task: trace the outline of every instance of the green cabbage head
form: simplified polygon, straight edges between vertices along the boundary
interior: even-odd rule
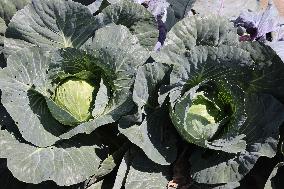
[[[80,123],[88,121],[91,117],[91,112],[90,112],[92,100],[93,98],[93,93],[95,88],[85,81],[84,80],[70,79],[59,85],[56,89],[54,97],[53,96],[54,101],[58,106],[66,111],[74,117]],[[76,125],[79,123],[73,123],[63,122],[65,121],[59,119],[58,121],[60,122],[62,121],[62,124],[69,125],[74,126],[72,125]],[[52,114],[56,118],[56,114]]]

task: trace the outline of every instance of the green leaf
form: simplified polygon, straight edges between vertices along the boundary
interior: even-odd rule
[[[95,173],[98,169],[101,160],[98,154],[100,149],[97,145],[90,146],[72,147],[68,147],[68,144],[62,144],[61,146],[57,146],[42,148],[36,147],[29,144],[21,143],[11,134],[6,131],[0,130],[0,156],[6,158],[7,158],[7,165],[9,169],[15,177],[24,182],[37,184],[47,180],[52,180],[61,186],[69,186],[84,181]],[[67,145],[67,147],[63,146]]]
[[[123,186],[125,182],[125,181],[129,168],[128,161],[129,163],[129,151],[127,151],[124,155],[124,156],[119,166],[115,180],[113,187],[113,189],[121,189]]]
[[[87,44],[85,46],[86,51],[91,55],[95,56],[99,61],[111,70],[112,70],[115,78],[113,82],[117,90],[129,88],[132,84],[132,79],[136,74],[138,66],[140,66],[144,64],[150,56],[149,52],[145,48],[141,46],[137,37],[131,34],[131,33],[125,26],[112,24],[107,26],[96,31],[95,37]]]
[[[251,77],[250,86],[248,91],[253,92],[260,92],[267,93],[271,94],[277,98],[283,103],[284,88],[283,84],[284,80],[284,69],[283,62],[277,54],[277,50],[276,52],[270,47],[262,43],[256,42],[242,42],[240,47],[251,54],[252,59],[251,72]]]
[[[130,116],[126,116],[121,119],[119,123],[119,131],[124,135],[134,144],[141,148],[146,155],[154,162],[163,165],[168,165],[174,161],[175,161],[177,153],[176,145],[176,141],[174,136],[162,130],[166,127],[169,120],[165,119],[166,113],[163,109],[159,109],[151,114],[149,114],[141,123],[139,115]]]
[[[142,107],[148,104],[149,99],[149,103],[155,96],[156,91],[157,93],[157,88],[162,82],[162,81],[166,75],[166,74],[169,70],[169,67],[166,66],[158,63],[150,63],[138,68],[138,69],[135,80],[133,94],[133,98],[134,102],[139,106],[137,107]]]
[[[4,0],[0,2],[0,17],[7,23],[9,23],[15,13],[19,10],[23,8],[25,8],[23,7],[32,1],[30,0]]]
[[[1,45],[3,45],[4,40],[2,40],[2,35],[3,37],[6,31],[7,27],[4,20],[1,18],[0,19],[0,29],[1,41]]]
[[[102,4],[103,0],[94,0],[96,1],[88,5],[88,8],[92,14],[96,13],[100,8]]]
[[[106,109],[107,106],[109,101],[109,93],[106,86],[105,87],[104,82],[105,81],[101,80],[100,87],[97,93],[95,102],[93,111],[92,113],[93,117],[97,117],[103,114],[105,109]]]
[[[119,165],[119,164],[125,153],[128,149],[130,144],[126,143],[123,145],[116,151],[111,155],[108,156],[101,164],[96,174],[95,173],[95,177],[100,178],[108,174],[112,171],[113,171],[116,166]]]
[[[37,0],[26,6],[23,10],[18,11],[11,21],[7,30],[6,37],[11,39],[5,42],[5,47],[7,46],[9,53],[9,47],[19,48],[16,42],[14,43],[17,47],[13,47],[10,43],[14,40],[22,40],[32,45],[35,45],[43,48],[48,51],[55,48],[80,47],[93,33],[98,28],[88,8],[78,3],[70,1],[54,0]]]
[[[88,189],[101,189],[103,186],[103,181],[104,183],[103,179],[102,181],[97,182],[90,186],[91,187],[85,188]]]
[[[152,54],[153,57],[157,62],[171,64],[184,64],[187,60],[185,52],[189,51],[196,46],[210,46],[217,47],[221,45],[236,46],[239,44],[238,39],[239,38],[233,25],[226,19],[222,17],[212,15],[209,17],[204,17],[204,18],[197,16],[187,17],[182,20],[175,25],[170,31],[167,35],[167,38],[161,52]]]
[[[209,152],[207,159],[202,157],[207,155],[201,151],[195,151],[190,160],[194,165],[192,168],[191,173],[194,180],[199,183],[214,184],[234,182],[240,181],[253,167],[257,160],[260,156],[254,153],[249,153],[241,154],[235,157],[229,154],[223,153],[223,152],[211,154]]]
[[[124,0],[107,0],[107,2],[109,2],[111,4],[117,3],[122,1]]]
[[[179,19],[184,19],[182,18],[186,17],[187,13],[187,11],[188,13],[193,5],[194,5],[195,1],[196,0],[178,0],[176,1],[170,0],[167,1],[173,6],[171,6],[175,13],[175,16]]]
[[[58,136],[67,130],[54,119],[50,113],[45,100],[45,96],[48,96],[47,89],[50,88],[47,72],[50,64],[50,57],[46,57],[40,49],[36,48],[31,48],[16,52],[13,56],[9,57],[7,63],[7,67],[0,71],[0,87],[2,91],[2,102],[4,106],[17,125],[24,139],[37,146],[41,146],[43,147],[52,145],[59,139]]]
[[[117,3],[112,4],[103,10],[102,13],[97,16],[102,21],[102,25],[106,25],[112,23],[119,25],[123,25],[130,29],[133,35],[134,35],[138,38],[141,45],[149,50],[153,50],[154,47],[158,40],[158,34],[159,36],[158,27],[155,18],[148,10],[141,5],[127,0],[124,0]]]
[[[169,70],[169,67],[161,64],[155,63],[150,63],[139,67],[135,80],[133,92],[133,99],[137,106],[138,106],[138,110],[137,114],[128,116],[121,119],[119,126],[119,131],[123,134],[133,143],[142,149],[147,156],[153,161],[163,165],[167,165],[171,163],[175,160],[177,151],[175,145],[175,138],[169,134],[166,130],[167,126],[169,120],[164,118],[168,116],[164,109],[159,109],[155,110],[155,108],[158,104],[157,103],[158,89],[159,85],[161,85]],[[146,115],[146,117],[143,121],[142,117],[143,117],[142,113]]]
[[[238,182],[233,182],[225,184],[216,184],[212,185],[197,183],[196,182],[192,184],[191,188],[194,189],[234,189],[240,187],[240,183]]]
[[[5,35],[4,37],[7,27],[4,20],[1,18],[0,19],[0,56],[3,52],[3,50]]]
[[[269,178],[268,178],[266,183],[265,184],[264,189],[280,189],[282,184],[281,183],[282,178],[280,176],[279,172],[282,171],[283,173],[283,168],[284,162],[281,162],[277,164],[274,168],[269,176]]]
[[[133,159],[132,159],[127,163],[130,167],[127,176],[125,184],[125,188],[130,189],[136,189],[153,188],[162,189],[166,188],[169,181],[170,167],[168,166],[162,166],[154,163],[148,159],[147,158],[142,152],[138,151],[137,153],[133,154]]]
[[[5,56],[6,57],[7,57],[15,52],[20,50],[24,48],[36,47],[35,46],[35,45],[20,39],[16,39],[10,38],[5,37],[4,40],[4,48],[3,52]]]
[[[7,164],[5,159],[0,159],[0,178],[1,188],[4,189],[13,189],[22,188],[26,187],[26,183],[21,182],[19,181],[14,177],[13,176],[9,170],[6,165]]]
[[[196,0],[167,0],[168,3],[170,3],[170,5],[167,11],[167,18],[166,23],[168,30],[177,22],[182,19],[186,17],[190,12],[192,7]]]

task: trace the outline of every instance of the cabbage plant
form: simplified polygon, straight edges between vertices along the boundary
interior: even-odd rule
[[[8,1],[4,0],[0,2],[0,17],[7,23],[9,23],[14,14],[19,10],[23,8],[25,8],[23,7],[32,1],[30,0],[14,0]]]
[[[253,28],[259,28],[258,37],[245,41],[240,38],[240,28],[235,28],[231,19],[237,17],[245,6],[257,11],[260,7],[260,2],[254,0],[237,2],[233,1],[206,2],[202,0],[153,0],[149,1],[139,0],[42,0],[8,1],[4,0],[0,5],[0,53],[5,56],[1,58],[0,81],[1,96],[0,113],[0,179],[1,187],[8,188],[3,181],[13,179],[8,187],[15,188],[72,188],[76,189],[111,188],[135,189],[140,188],[229,188],[246,187],[245,183],[266,173],[266,178],[256,184],[269,188],[281,186],[280,178],[283,171],[283,140],[284,104],[284,66],[279,53],[273,46],[260,40],[276,28],[264,28],[269,25],[271,8],[257,14],[252,13],[240,15],[238,26],[244,26],[252,21]],[[210,15],[205,7],[220,15]],[[156,52],[158,40],[162,44]],[[280,48],[278,40],[274,45]]]
[[[138,108],[137,114],[125,117],[120,122],[119,129],[133,143],[140,148],[147,157],[156,163],[159,164],[164,176],[157,175],[161,184],[165,184],[170,167],[165,166],[176,160],[175,165],[180,161],[176,156],[177,152],[173,149],[183,148],[171,138],[183,139],[191,149],[190,154],[181,158],[188,158],[190,163],[187,170],[185,170],[184,177],[192,178],[195,183],[213,185],[228,184],[223,187],[232,188],[239,186],[239,181],[250,172],[260,157],[272,158],[276,155],[279,136],[279,128],[283,123],[284,119],[283,92],[283,63],[277,54],[270,47],[258,42],[239,42],[239,37],[232,23],[225,17],[212,15],[204,17],[192,16],[185,18],[176,24],[168,34],[162,51],[151,54],[155,61],[150,65],[146,65],[135,81],[133,98]],[[167,113],[178,134],[168,129],[165,123]],[[187,168],[185,159],[182,164],[177,165],[181,169]],[[179,176],[181,171],[176,171]],[[143,174],[142,169],[139,174]]]
[[[134,104],[132,97],[132,91],[137,69],[145,64],[150,55],[148,50],[153,48],[158,39],[158,31],[154,17],[143,6],[126,1],[111,5],[102,10],[99,15],[93,16],[88,7],[72,1],[56,0],[34,0],[23,9],[17,12],[8,25],[4,41],[4,49],[7,60],[7,66],[0,71],[0,87],[2,92],[1,101],[7,112],[13,124],[2,124],[0,132],[0,158],[7,158],[7,165],[13,176],[22,181],[35,184],[50,180],[61,186],[68,186],[82,182],[92,177],[98,179],[111,172],[116,166],[112,160],[118,158],[125,148],[125,141],[122,137],[118,136],[116,123],[123,116],[134,110]]]
[[[157,55],[156,60],[172,66],[172,71],[170,77],[170,82],[168,86],[169,92],[161,90],[160,97],[161,102],[168,94],[170,106],[170,116],[173,123],[182,138],[188,142],[203,147],[191,155],[191,174],[194,180],[200,183],[212,184],[238,182],[252,169],[259,157],[272,157],[276,155],[279,132],[279,128],[283,122],[283,104],[279,101],[283,101],[282,91],[283,62],[270,47],[257,42],[239,42],[237,32],[227,19],[215,16],[202,18],[197,16],[187,18],[175,25],[169,34],[161,54]]]

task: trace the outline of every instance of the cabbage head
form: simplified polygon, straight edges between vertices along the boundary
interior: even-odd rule
[[[65,122],[59,118],[58,121],[66,125],[76,125],[80,123],[88,121],[90,119],[91,115],[90,109],[93,95],[94,87],[85,81],[83,80],[77,80],[71,79],[64,82],[57,87],[55,93],[53,97],[55,104],[57,104],[60,108],[64,110],[74,117],[78,122],[73,122],[75,123],[69,122]],[[52,113],[54,118],[57,118],[57,114],[52,111],[51,110],[51,115]]]

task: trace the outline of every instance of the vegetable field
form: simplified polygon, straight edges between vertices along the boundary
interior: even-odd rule
[[[0,89],[1,93],[0,114],[0,189],[228,189],[284,189],[284,4],[284,0],[0,0]]]

